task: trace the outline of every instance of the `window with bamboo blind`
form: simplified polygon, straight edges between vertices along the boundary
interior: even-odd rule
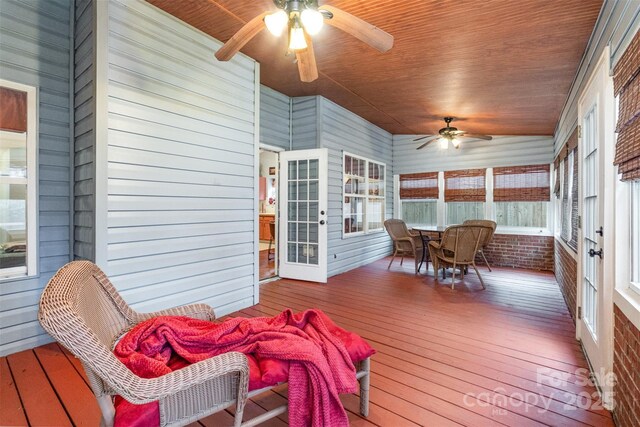
[[[499,167],[493,169],[493,199],[495,203],[496,221],[498,225],[512,227],[524,227],[547,228],[547,214],[550,197],[550,164],[538,165]]]
[[[578,220],[578,174],[579,170],[578,145],[578,129],[576,128],[568,138],[560,150],[554,161],[554,166],[556,173],[556,182],[554,186],[554,193],[559,200],[557,217],[561,238],[573,249],[577,252]]]
[[[486,169],[465,169],[467,170],[448,171],[444,172],[445,192],[444,196],[446,205],[446,224],[458,224],[463,222],[468,219],[481,219],[485,217],[484,207],[484,203],[486,199]]]
[[[616,130],[618,134],[614,164],[618,166],[618,171],[621,175],[621,181],[627,181],[640,180],[640,32],[638,32],[625,52],[620,59],[614,69],[614,92],[618,99],[619,104]]]
[[[640,294],[640,169],[640,32],[637,32],[626,50],[614,68],[613,74],[614,92],[618,99],[618,118],[616,127],[617,137],[614,165],[617,165],[621,181],[625,182],[629,192],[629,211],[620,212],[619,216],[623,227],[627,228],[630,237],[629,246],[623,247],[621,253],[627,253],[630,268],[629,289]]]
[[[399,175],[399,193],[401,201],[402,217],[406,223],[414,225],[418,224],[423,225],[437,225],[437,203],[439,196],[438,176],[440,172],[421,172],[423,173],[403,174]]]

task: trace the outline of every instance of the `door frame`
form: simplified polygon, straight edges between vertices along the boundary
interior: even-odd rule
[[[599,354],[594,355],[602,366],[597,366],[598,362],[590,360],[586,349],[583,344],[583,350],[591,367],[597,388],[601,394],[603,405],[608,409],[613,409],[613,385],[610,379],[613,371],[613,335],[614,330],[613,303],[615,260],[615,190],[616,173],[613,165],[615,138],[615,99],[613,93],[613,82],[609,72],[610,66],[610,55],[608,45],[604,50],[578,99],[578,125],[582,126],[582,118],[591,109],[592,103],[585,110],[582,106],[595,91],[598,105],[597,126],[603,128],[598,133],[603,137],[598,143],[598,169],[599,175],[598,208],[600,213],[599,224],[603,227],[604,233],[598,240],[603,251],[603,257],[600,264],[600,275],[598,313],[598,346]],[[584,228],[581,224],[578,230],[577,283],[576,304],[582,308],[584,264]],[[583,135],[579,135],[579,159],[578,210],[580,218],[584,217],[583,197],[584,193],[584,169],[583,165],[584,147]],[[581,338],[586,331],[582,319],[576,318],[576,339],[582,342]]]
[[[315,148],[311,149],[286,151],[279,155],[279,188],[280,209],[278,242],[280,257],[280,277],[323,283],[327,283],[328,269],[328,228],[327,224],[328,212],[328,182],[329,178],[328,161],[328,148]],[[302,157],[315,158],[319,159],[318,184],[319,199],[318,210],[319,225],[318,230],[318,262],[317,269],[313,267],[298,265],[288,262],[286,246],[287,245],[288,197],[287,181],[284,177],[288,172],[287,166],[288,156],[294,157],[298,156]]]
[[[279,166],[280,158],[280,153],[286,151],[284,148],[267,144],[260,143],[258,149],[258,165],[256,179],[256,183],[260,177],[260,170],[259,166],[260,158],[260,150],[263,150],[273,152],[277,154],[277,160],[276,162],[278,166],[276,172],[276,201],[274,221],[275,221],[275,236],[278,237],[280,204],[279,189],[280,170]],[[276,239],[274,251],[274,259],[275,267],[274,276],[263,279],[260,278],[258,272],[258,283],[264,283],[279,278],[279,247]],[[259,272],[259,255],[260,249],[259,226],[259,219],[260,213],[259,209],[260,203],[259,197],[257,199],[258,207],[257,211],[258,223],[257,227],[258,231],[256,235],[254,244],[258,268]]]

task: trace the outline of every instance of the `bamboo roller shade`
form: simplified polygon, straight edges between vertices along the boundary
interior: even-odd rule
[[[401,174],[400,177],[400,199],[439,199],[438,176],[438,172],[423,172],[425,173]]]
[[[493,201],[549,201],[550,197],[550,168],[549,164],[542,164],[540,165],[504,167],[497,167],[493,169],[494,185]]]
[[[26,132],[27,126],[27,93],[20,91],[11,89],[4,87],[0,87],[0,130],[5,130],[17,132]]]
[[[617,165],[623,181],[640,180],[640,32],[637,32],[629,46],[614,69],[614,95],[619,96],[619,115],[616,130],[618,134],[614,164]]]
[[[486,169],[466,169],[468,170],[448,171],[444,172],[445,184],[445,202],[484,202],[486,198],[485,179]]]

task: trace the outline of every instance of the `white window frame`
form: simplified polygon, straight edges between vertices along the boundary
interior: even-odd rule
[[[640,263],[639,259],[640,249],[640,181],[636,181],[628,184],[629,188],[629,199],[630,205],[629,214],[629,223],[628,221],[630,241],[629,246],[630,259],[629,266],[629,288],[640,296]]]
[[[0,269],[0,280],[6,280],[38,275],[37,260],[38,249],[37,244],[37,214],[38,210],[37,201],[37,134],[38,130],[37,111],[37,88],[31,86],[0,79],[0,86],[20,91],[27,93],[27,125],[26,140],[27,148],[27,178],[0,177],[0,183],[4,184],[27,183],[27,197],[26,224],[27,240],[26,267],[17,267]]]
[[[383,223],[386,217],[386,196],[387,190],[386,185],[387,167],[385,163],[367,158],[363,156],[343,151],[342,164],[342,174],[343,178],[341,182],[342,188],[342,222],[341,226],[343,239],[375,233],[382,233],[385,231]],[[364,194],[345,193],[344,189],[345,177],[345,159],[347,156],[365,161],[365,187]],[[344,226],[345,215],[344,210],[344,203],[345,197],[356,197],[364,199],[363,206],[363,231],[347,233]],[[369,194],[369,163],[377,164],[384,167],[384,174],[381,181],[382,181],[384,191],[382,196]],[[368,213],[367,210],[369,200],[382,200],[381,228],[369,229]]]
[[[500,234],[529,235],[554,236],[554,203],[550,200],[547,206],[547,228],[531,227],[515,227],[497,226],[496,233]],[[490,218],[495,221],[495,203],[493,199],[493,168],[486,168],[485,187],[486,185],[486,197],[484,202],[485,218]],[[437,201],[437,225],[440,227],[446,226],[447,212],[447,204],[444,198],[444,171],[439,171],[438,177],[439,189],[439,197]],[[394,175],[394,193],[396,196],[394,200],[394,207],[395,217],[402,219],[402,203],[404,203],[399,197],[399,175]],[[550,178],[550,191],[552,192],[552,181]],[[424,225],[422,224],[407,224],[410,225]],[[422,200],[410,200],[418,202]],[[561,199],[559,204],[561,205]]]

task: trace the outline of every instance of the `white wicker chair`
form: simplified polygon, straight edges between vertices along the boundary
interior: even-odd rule
[[[215,319],[213,309],[205,304],[196,304],[174,308],[153,313],[137,313],[128,306],[102,271],[94,264],[88,261],[74,261],[61,268],[47,284],[41,297],[38,318],[43,328],[82,362],[102,413],[102,426],[113,426],[115,411],[112,396],[118,395],[135,404],[159,401],[160,426],[183,426],[236,404],[234,426],[251,427],[286,412],[287,404],[242,423],[243,411],[248,397],[264,392],[269,388],[248,392],[249,367],[245,355],[238,352],[230,352],[210,358],[157,378],[141,378],[132,373],[112,352],[117,340],[139,322],[161,315],[187,316],[207,320]],[[369,359],[360,363],[357,374],[360,385],[362,415],[368,415]]]

